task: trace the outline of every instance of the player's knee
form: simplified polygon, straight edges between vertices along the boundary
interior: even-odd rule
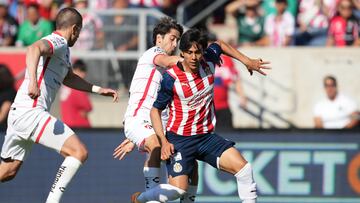
[[[88,156],[88,152],[86,148],[82,143],[80,146],[75,148],[75,150],[73,150],[72,154],[69,155],[77,159],[83,163],[87,160]]]
[[[155,151],[156,153],[158,150],[160,154],[161,147],[159,142],[156,136],[151,136],[149,137],[145,140],[145,148],[146,148],[148,152],[152,152]]]
[[[81,162],[85,162],[87,160],[88,156],[88,152],[86,148],[87,147],[82,147],[84,148],[79,149],[78,153],[79,159]]]

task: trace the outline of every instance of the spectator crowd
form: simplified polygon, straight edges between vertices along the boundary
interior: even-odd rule
[[[241,46],[289,46],[293,45],[304,46],[359,46],[360,24],[360,0],[238,0],[233,0],[228,2],[213,13],[213,23],[224,23],[226,17],[232,16],[236,19],[238,35],[237,44]],[[72,6],[80,10],[90,9],[95,10],[137,8],[148,8],[157,9],[172,17],[176,17],[176,8],[185,0],[74,0],[0,0],[0,46],[27,46],[44,36],[52,32],[54,28],[54,19],[60,8]],[[106,33],[107,31],[130,30],[131,25],[137,25],[137,19],[132,16],[98,16],[93,12],[83,13],[84,19],[84,28],[78,44],[75,48],[88,50],[102,48],[109,49],[109,41],[113,49],[119,51],[133,50],[137,45],[138,40],[136,31],[118,32],[125,40],[114,39],[113,34]],[[202,10],[208,0],[204,0],[201,4],[187,7],[184,18],[190,17]],[[198,23],[196,27],[202,27]]]

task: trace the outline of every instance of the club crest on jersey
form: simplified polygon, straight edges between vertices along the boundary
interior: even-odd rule
[[[144,120],[144,127],[147,129],[153,129],[152,125],[148,122],[149,121]]]
[[[183,169],[181,164],[179,163],[175,163],[173,166],[173,171],[177,173],[180,173],[182,170]]]
[[[146,124],[143,126],[147,129],[153,129],[152,125],[150,124]]]

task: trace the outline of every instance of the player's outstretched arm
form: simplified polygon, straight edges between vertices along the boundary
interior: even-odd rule
[[[168,68],[172,66],[177,64],[177,62],[182,61],[183,61],[183,58],[179,56],[171,56],[163,54],[158,54],[154,59],[154,64],[161,67]]]
[[[121,144],[114,149],[113,157],[116,159],[122,160],[125,156],[125,155],[129,153],[135,148],[135,144],[130,141],[129,139],[125,139]]]
[[[30,81],[28,89],[28,95],[33,99],[37,98],[40,94],[40,90],[37,83],[37,67],[41,56],[48,56],[52,55],[53,50],[49,44],[46,40],[42,39],[43,40],[39,40],[27,48],[26,57],[26,66],[28,69],[29,77]]]
[[[174,152],[174,148],[173,144],[169,143],[166,137],[165,136],[161,119],[161,110],[154,107],[153,107],[150,112],[150,115],[152,123],[153,128],[155,132],[161,143],[161,158],[162,160],[166,160],[170,158],[170,157]]]
[[[272,69],[266,65],[271,63],[267,61],[263,61],[262,59],[252,59],[242,53],[235,48],[223,41],[219,40],[215,42],[220,45],[221,48],[223,53],[229,56],[238,60],[245,65],[251,75],[253,74],[253,71],[256,71],[263,75],[267,75],[266,74],[264,71],[263,73],[263,69]]]
[[[78,90],[96,93],[105,96],[109,96],[113,97],[113,102],[117,102],[118,100],[118,95],[117,91],[108,88],[104,88],[97,86],[91,84],[77,75],[72,72],[74,71],[70,70],[69,71],[63,82],[63,84],[71,88],[77,89]]]

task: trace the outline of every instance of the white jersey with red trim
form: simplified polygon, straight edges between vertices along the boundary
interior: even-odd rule
[[[50,111],[50,108],[61,85],[71,66],[70,58],[70,54],[67,42],[67,40],[58,33],[55,32],[51,34],[43,38],[43,39],[47,41],[49,45],[52,49],[53,54],[50,56],[42,56],[40,57],[37,69],[37,82],[41,92],[39,97],[35,99],[31,99],[28,94],[28,87],[30,82],[28,68],[25,74],[25,78],[18,91],[12,107],[20,109],[29,109],[38,108],[43,109],[46,111]]]
[[[128,103],[127,109],[125,115],[125,119],[129,117],[134,117],[139,116],[150,121],[150,110],[152,107],[153,103],[156,99],[158,91],[160,87],[160,83],[162,79],[162,75],[165,69],[154,64],[154,60],[156,56],[161,55],[166,55],[165,51],[159,47],[155,46],[146,51],[139,59],[131,84],[129,92],[130,92],[130,97]],[[164,112],[162,118],[167,120],[167,112]]]

